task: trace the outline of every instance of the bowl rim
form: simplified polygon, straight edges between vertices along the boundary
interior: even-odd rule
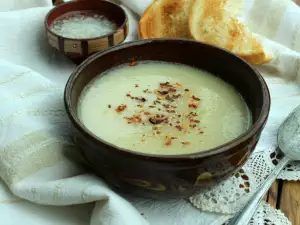
[[[258,70],[253,67],[247,62],[241,58],[225,49],[209,44],[193,40],[174,38],[160,38],[158,39],[151,39],[139,40],[120,44],[100,52],[96,53],[89,57],[80,64],[70,76],[66,84],[64,92],[64,102],[66,111],[70,119],[77,130],[87,138],[91,138],[93,142],[110,146],[114,152],[132,157],[156,161],[164,161],[166,162],[190,160],[216,155],[229,151],[231,149],[235,148],[253,137],[264,126],[269,114],[271,101],[268,87],[264,79]],[[203,151],[185,154],[154,154],[139,152],[119,147],[95,135],[87,129],[76,114],[75,109],[71,101],[71,93],[74,82],[81,73],[84,68],[90,63],[106,54],[123,49],[144,45],[159,43],[163,43],[166,42],[172,42],[173,44],[186,43],[198,44],[219,50],[227,53],[229,57],[234,57],[239,59],[241,66],[245,66],[252,70],[260,83],[263,99],[262,98],[263,103],[260,114],[256,122],[252,124],[248,130],[236,138],[219,146]]]
[[[79,1],[71,1],[62,3],[54,7],[47,13],[45,18],[44,21],[44,25],[47,31],[48,32],[55,36],[56,36],[59,38],[71,41],[88,41],[102,39],[102,38],[110,36],[116,33],[124,27],[128,22],[128,18],[127,14],[123,8],[117,4],[107,0],[101,0],[101,2],[105,2],[109,4],[113,5],[118,8],[121,9],[125,17],[124,21],[121,26],[118,27],[118,28],[111,32],[104,35],[99,36],[91,38],[72,38],[66,37],[59,35],[51,30],[48,24],[48,20],[50,15],[56,10],[59,8],[69,4],[75,4]],[[75,10],[67,13],[75,12],[77,11]],[[82,1],[91,1],[89,0],[79,0]],[[124,39],[125,40],[127,35],[126,35]],[[80,11],[81,10],[76,10],[78,11]]]

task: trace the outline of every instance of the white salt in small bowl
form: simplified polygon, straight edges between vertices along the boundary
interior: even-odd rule
[[[78,65],[80,63],[93,53],[101,51],[123,42],[126,38],[128,33],[128,20],[125,11],[119,6],[106,0],[79,0],[60,4],[52,9],[47,15],[45,19],[45,25],[48,41],[51,46],[64,54]]]

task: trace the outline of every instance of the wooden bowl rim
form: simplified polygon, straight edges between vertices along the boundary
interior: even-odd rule
[[[258,133],[260,129],[264,126],[269,114],[271,101],[268,87],[264,79],[258,70],[257,70],[246,61],[232,53],[224,49],[202,42],[192,40],[175,38],[161,38],[159,39],[147,39],[124,43],[112,47],[101,52],[98,52],[89,57],[79,65],[69,78],[65,87],[64,94],[64,102],[66,111],[74,126],[87,138],[91,140],[91,141],[100,145],[103,144],[110,146],[115,152],[126,156],[155,161],[174,162],[180,162],[188,160],[193,160],[208,157],[214,155],[218,155],[231,150],[232,149],[239,149],[236,148],[249,140]],[[128,48],[159,43],[164,43],[169,42],[175,45],[184,43],[205,46],[209,48],[213,48],[226,53],[230,57],[234,57],[240,60],[240,66],[245,66],[256,75],[261,87],[263,99],[262,98],[263,104],[259,116],[256,122],[251,125],[250,129],[236,138],[226,143],[204,151],[186,154],[174,155],[168,155],[144,153],[131,150],[119,147],[102,139],[103,138],[98,137],[88,130],[80,120],[76,114],[76,110],[71,101],[71,94],[74,82],[82,73],[86,66],[104,55],[112,52]]]
[[[52,31],[51,30],[48,24],[48,20],[50,15],[56,10],[60,7],[62,7],[69,4],[76,4],[79,0],[76,0],[78,1],[73,1],[62,3],[52,8],[47,14],[44,20],[44,25],[47,31],[48,32],[55,36],[56,36],[62,39],[73,41],[88,41],[101,39],[112,35],[116,33],[122,29],[126,26],[128,22],[128,18],[126,13],[124,9],[117,4],[114,3],[107,0],[99,0],[99,1],[108,3],[122,10],[123,13],[125,17],[124,20],[123,24],[120,26],[115,30],[107,34],[100,36],[92,38],[70,38],[59,35]],[[92,1],[90,0],[81,0],[79,1]],[[123,37],[125,41],[127,35]],[[69,11],[72,12],[74,11]]]

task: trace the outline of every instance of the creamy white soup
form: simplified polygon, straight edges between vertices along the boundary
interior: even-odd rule
[[[233,87],[222,80],[204,71],[184,65],[150,61],[136,64],[125,65],[109,70],[89,83],[81,94],[78,106],[78,115],[83,124],[94,134],[104,140],[117,146],[139,152],[155,154],[183,154],[204,151],[223,144],[239,136],[247,130],[251,124],[251,117],[249,109],[241,96]]]

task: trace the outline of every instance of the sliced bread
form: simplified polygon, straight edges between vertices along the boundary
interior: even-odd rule
[[[139,22],[139,36],[141,39],[154,38],[189,38],[189,32],[188,25],[190,10],[195,0],[155,0],[146,10],[141,18]]]
[[[252,64],[262,64],[272,60],[266,53],[263,47],[256,39],[247,27],[238,20],[238,16],[243,2],[242,0],[195,0],[195,1],[191,9],[191,13],[189,19],[189,27],[190,35],[196,40],[215,45],[226,49],[240,56]]]

